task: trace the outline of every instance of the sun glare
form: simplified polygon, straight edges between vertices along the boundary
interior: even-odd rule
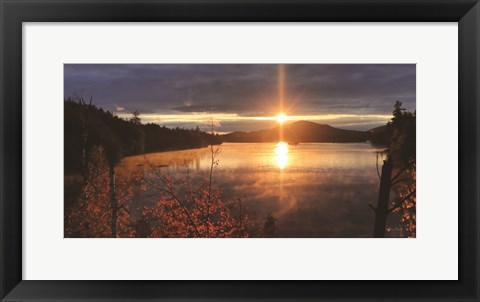
[[[287,120],[287,116],[285,114],[281,113],[280,113],[276,116],[276,120],[278,123],[282,123],[286,121]]]

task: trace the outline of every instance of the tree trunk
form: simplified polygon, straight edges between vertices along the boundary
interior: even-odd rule
[[[389,212],[388,208],[389,204],[389,200],[391,185],[392,163],[391,157],[388,155],[382,167],[382,171],[377,206],[375,211],[375,215],[374,238],[381,238],[385,237],[385,233],[387,217]]]
[[[115,174],[114,165],[110,163],[109,167],[110,185],[110,199],[112,212],[111,229],[112,233],[112,237],[115,238],[117,237],[117,227],[118,207],[115,194]]]
[[[86,183],[87,179],[87,172],[88,168],[87,153],[86,148],[87,150],[88,129],[86,118],[84,111],[84,109],[82,109],[81,114],[82,134],[82,139],[83,137],[82,144],[82,164],[81,171],[83,179],[83,182]]]

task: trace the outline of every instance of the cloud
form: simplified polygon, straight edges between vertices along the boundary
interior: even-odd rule
[[[215,104],[201,104],[185,106],[174,107],[170,109],[181,112],[202,113],[237,113],[241,114],[244,111],[242,107],[235,104]]]
[[[190,99],[185,101],[184,102],[183,104],[187,107],[191,107],[193,105],[193,101]]]
[[[65,98],[80,93],[93,96],[94,103],[106,110],[112,111],[118,107],[126,108],[130,111],[155,114],[186,113],[234,113],[240,116],[269,116],[279,112],[278,89],[278,65],[272,64],[65,64],[64,88]],[[412,64],[286,64],[285,69],[285,113],[292,115],[337,114],[391,114],[394,102],[400,99],[409,110],[416,110],[416,66]]]

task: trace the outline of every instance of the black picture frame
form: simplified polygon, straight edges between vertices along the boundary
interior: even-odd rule
[[[0,0],[1,39],[0,124],[0,201],[1,227],[0,298],[4,301],[12,301],[155,300],[309,300],[328,301],[332,300],[427,301],[479,301],[479,180],[480,80],[480,3],[476,0],[291,0],[171,0],[113,1],[77,0],[69,1],[47,0]],[[356,22],[458,22],[459,83],[459,281],[454,281],[88,281],[38,281],[22,280],[22,29],[22,22],[152,22],[190,22]],[[392,259],[392,267],[403,268]]]

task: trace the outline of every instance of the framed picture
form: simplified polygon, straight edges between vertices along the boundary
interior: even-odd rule
[[[280,300],[425,300],[478,301],[479,245],[479,160],[480,4],[476,1],[200,1],[17,1],[1,0],[1,197],[1,301],[58,300]]]

